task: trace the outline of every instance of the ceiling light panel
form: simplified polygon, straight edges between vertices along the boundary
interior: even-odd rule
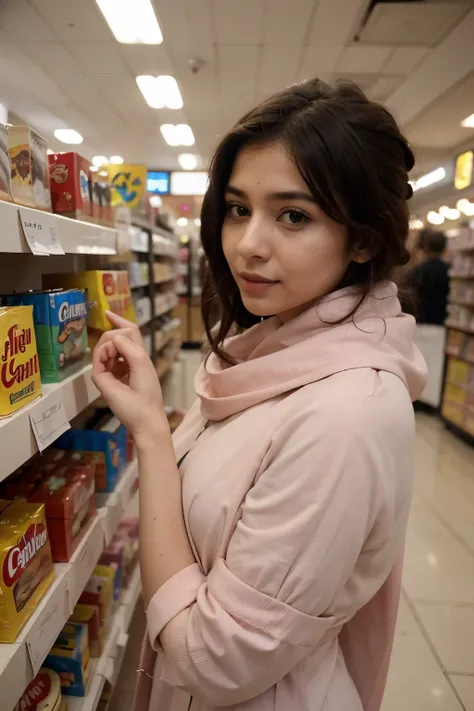
[[[160,129],[164,139],[169,146],[190,146],[194,144],[195,140],[192,130],[188,124],[179,124],[175,125],[171,124],[163,124]]]
[[[471,114],[471,115],[467,117],[461,122],[461,126],[467,128],[474,128],[474,114]]]
[[[178,156],[178,161],[180,165],[183,170],[194,170],[197,166],[198,160],[196,155],[188,153],[183,153]]]
[[[55,129],[54,132],[54,136],[60,141],[67,144],[79,144],[83,142],[83,138],[81,134],[76,131],[72,129]]]
[[[162,43],[163,37],[152,5],[151,0],[95,0],[98,6],[117,41],[126,44],[146,44],[157,45]]]
[[[177,83],[174,77],[165,75],[155,77],[150,75],[143,75],[135,77],[137,84],[147,103],[151,108],[158,109],[166,109],[178,110],[183,107],[183,100]]]

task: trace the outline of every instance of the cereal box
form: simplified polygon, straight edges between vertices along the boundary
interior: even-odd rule
[[[51,211],[51,200],[46,140],[28,126],[8,126],[8,142],[11,167],[11,189],[14,202],[31,207]]]
[[[87,624],[68,622],[64,627],[45,661],[45,665],[58,673],[61,681],[62,694],[72,696],[85,696],[89,685],[91,670],[90,654],[88,636],[88,628]]]
[[[0,123],[0,200],[11,201],[10,173],[11,174],[9,153],[8,152],[8,134],[7,127]]]
[[[73,152],[62,153],[49,155],[49,169],[51,188],[52,205],[54,213],[63,213],[73,217],[90,216],[92,212],[89,178],[89,162],[77,153]]]
[[[39,365],[31,305],[11,308],[0,308],[0,417],[8,416],[41,395],[41,386]]]
[[[88,299],[93,305],[88,318],[89,342],[93,346],[102,333],[111,329],[111,325],[105,314],[105,310],[109,310],[120,315],[129,320],[135,322],[135,313],[132,301],[127,271],[88,271],[76,273],[65,274],[43,275],[43,282],[45,287],[60,286],[67,289],[76,288],[86,289]]]
[[[41,374],[41,382],[46,383],[55,383],[61,381],[82,367],[87,346],[87,330],[86,326],[87,312],[85,291],[81,289],[70,289],[72,290],[41,291],[22,293],[2,297],[2,302],[6,305],[32,305],[34,322]]]
[[[44,505],[19,501],[15,502],[0,500],[0,642],[14,642],[20,630],[28,619],[54,578],[54,571],[48,534],[46,525]]]

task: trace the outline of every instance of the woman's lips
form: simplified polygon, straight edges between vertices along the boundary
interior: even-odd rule
[[[277,284],[278,281],[269,280],[259,275],[243,273],[239,275],[242,283],[242,288],[248,295],[262,295],[271,287]]]

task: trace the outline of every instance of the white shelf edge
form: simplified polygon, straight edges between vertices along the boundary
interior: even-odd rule
[[[50,213],[56,222],[57,230],[61,244],[66,254],[117,254],[117,232],[115,228],[103,226],[93,223],[70,218],[58,214]],[[22,233],[18,218],[18,210],[19,206],[14,203],[0,201],[0,223],[2,227],[2,238],[0,244],[0,253],[25,254],[31,254],[31,251]],[[39,219],[43,212],[34,208],[21,208],[31,212],[33,220],[36,214]]]
[[[38,449],[30,424],[30,414],[36,414],[47,407],[49,398],[53,398],[59,392],[69,422],[99,396],[99,392],[95,387],[91,379],[92,366],[88,364],[83,368],[60,383],[47,385],[42,384],[43,395],[9,417],[0,419],[0,481],[4,479],[36,453]],[[16,442],[18,446],[12,448],[12,442]]]
[[[124,471],[114,492],[106,495],[105,504],[98,509],[98,515],[92,522],[69,563],[63,564],[55,564],[55,578],[16,640],[14,644],[0,644],[0,698],[2,698],[2,711],[12,711],[24,690],[34,676],[27,645],[36,639],[43,638],[45,629],[50,648],[66,622],[76,602],[79,588],[83,589],[107,543],[106,530],[117,526],[124,512],[136,498],[136,493],[132,485],[138,473],[138,465],[135,459]],[[50,649],[37,661],[40,666]],[[125,594],[124,603],[129,599]]]

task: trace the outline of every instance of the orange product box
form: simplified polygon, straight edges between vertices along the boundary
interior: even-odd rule
[[[92,208],[90,192],[89,162],[77,153],[73,152],[49,154],[49,170],[51,190],[52,205],[54,213],[66,213],[70,216],[77,217],[92,215]]]
[[[13,502],[0,499],[0,642],[14,642],[19,632],[31,615],[54,578],[54,570],[44,508],[42,504],[27,503],[22,501]]]
[[[18,306],[0,308],[0,417],[8,416],[41,395],[41,384],[39,364],[33,320],[33,306]]]

